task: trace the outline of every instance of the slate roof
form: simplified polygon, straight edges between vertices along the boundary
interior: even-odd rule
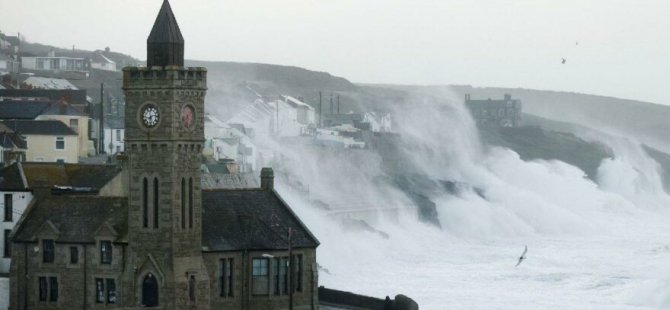
[[[78,116],[86,116],[86,114],[76,107],[70,105],[64,102],[54,102],[41,114],[46,115],[55,115]]]
[[[11,119],[32,120],[43,113],[50,105],[53,102],[39,101],[26,101],[22,100],[18,101],[12,100],[7,101],[0,101],[0,119]]]
[[[202,239],[204,251],[217,252],[221,251],[258,250],[284,250],[288,248],[287,230],[290,226],[293,231],[292,243],[294,248],[314,248],[320,245],[318,241],[276,192],[259,189],[250,189],[238,190],[203,190],[203,208]]]
[[[149,43],[184,43],[184,40],[177,22],[170,5],[168,1],[165,0],[162,5],[147,41]]]
[[[0,169],[0,191],[23,191],[28,190],[27,184],[24,184],[20,169],[20,165],[17,163],[8,166]]]
[[[51,196],[47,199],[40,200],[28,208],[27,215],[23,218],[23,222],[18,226],[13,238],[13,242],[33,242],[37,240],[36,236],[48,221],[58,230],[58,237],[54,240],[58,242],[79,243],[95,243],[96,232],[107,223],[119,234],[116,240],[123,240],[127,232],[127,197],[78,196],[64,195],[62,196]]]
[[[24,80],[23,83],[30,85],[35,88],[43,89],[47,89],[66,90],[64,89],[78,90],[78,88],[67,80],[65,79],[54,78],[40,77],[35,77],[31,76]]]
[[[121,168],[116,165],[66,164],[50,163],[26,162],[28,163],[22,163],[24,173],[29,187],[32,187],[39,178],[46,178],[47,186],[52,186],[91,187],[95,189],[100,189],[108,183],[121,172]]]
[[[30,98],[47,98],[52,101],[58,101],[63,100],[71,104],[82,105],[87,105],[86,94],[86,90],[64,89],[0,89],[0,97]]]
[[[73,130],[61,122],[54,120],[4,120],[0,122],[19,134],[24,135],[42,135],[57,136],[78,135]]]
[[[39,179],[43,179],[48,187],[59,186],[82,187],[90,187],[94,189],[100,189],[108,183],[121,172],[121,168],[116,165],[71,164],[24,162],[23,164],[15,163],[0,170],[0,191],[5,191],[13,189],[19,189],[23,190],[32,188]],[[22,169],[26,180],[26,184],[23,183],[20,169]]]

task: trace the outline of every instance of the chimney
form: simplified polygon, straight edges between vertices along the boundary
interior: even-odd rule
[[[505,100],[507,101],[511,100],[511,94],[505,94],[504,97]]]
[[[261,189],[263,190],[272,191],[274,188],[274,176],[273,169],[268,167],[266,167],[261,169],[261,176],[260,174],[261,182]]]

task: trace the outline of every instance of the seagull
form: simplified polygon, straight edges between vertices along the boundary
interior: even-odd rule
[[[565,64],[566,63],[566,59],[564,58],[562,58],[562,64]]]
[[[528,250],[527,245],[526,245],[524,250],[522,254],[519,258],[518,262],[515,267],[518,267],[523,261],[524,260],[526,259],[526,254]]]

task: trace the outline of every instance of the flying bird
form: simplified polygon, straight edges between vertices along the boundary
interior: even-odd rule
[[[562,64],[565,64],[567,60],[564,58],[562,58]]]
[[[519,258],[518,262],[515,267],[517,267],[526,259],[526,255],[528,250],[527,245],[526,245],[524,250],[522,254]]]

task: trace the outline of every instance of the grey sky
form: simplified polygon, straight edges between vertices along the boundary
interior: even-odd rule
[[[331,73],[358,82],[417,84],[470,84],[474,86],[518,87],[583,92],[670,104],[669,72],[670,68],[670,2],[658,0],[555,0],[484,1],[416,0],[170,0],[186,40],[186,57],[190,59],[258,62],[298,66]],[[28,40],[65,47],[99,49],[107,47],[145,59],[145,41],[162,0],[0,0],[0,30],[11,33],[21,32]],[[561,65],[561,58],[567,58],[567,64]]]

